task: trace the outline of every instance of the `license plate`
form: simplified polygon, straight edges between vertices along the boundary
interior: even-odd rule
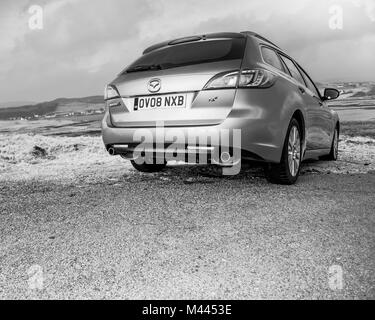
[[[182,94],[178,95],[164,95],[156,96],[138,97],[134,98],[134,111],[143,110],[161,109],[172,108],[184,108],[186,105],[186,94]]]

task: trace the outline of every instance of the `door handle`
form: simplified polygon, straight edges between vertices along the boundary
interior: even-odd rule
[[[302,87],[298,87],[300,91],[300,92],[304,94],[305,93],[305,89]]]

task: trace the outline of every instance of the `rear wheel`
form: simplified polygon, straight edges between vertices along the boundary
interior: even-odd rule
[[[322,157],[323,160],[334,161],[336,161],[338,157],[338,151],[339,133],[338,126],[336,126],[333,137],[330,153],[326,156]]]
[[[302,146],[301,131],[300,126],[297,120],[293,118],[290,123],[287,132],[283,148],[281,161],[277,164],[269,164],[266,168],[266,176],[268,181],[272,183],[283,184],[294,184],[296,181],[299,175],[302,158]]]
[[[151,173],[154,172],[158,172],[162,170],[166,167],[166,162],[163,164],[148,164],[146,163],[138,164],[133,160],[131,160],[131,163],[133,167],[137,170],[141,172]]]

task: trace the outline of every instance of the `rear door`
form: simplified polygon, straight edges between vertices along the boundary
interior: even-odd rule
[[[235,71],[240,69],[245,49],[245,36],[237,38],[203,39],[198,41],[184,42],[168,46],[145,54],[133,63],[113,82],[122,97],[122,105],[110,109],[111,119],[114,125],[120,127],[140,127],[155,126],[155,121],[163,121],[165,126],[213,125],[222,122],[230,112],[233,105],[236,89],[202,90],[211,78],[222,72]]]
[[[306,150],[315,150],[325,148],[323,136],[323,132],[321,126],[318,116],[320,112],[321,107],[319,101],[315,98],[313,93],[308,88],[303,76],[294,61],[285,55],[281,54],[281,58],[287,67],[292,77],[297,81],[298,85],[298,89],[305,103],[305,107],[306,111],[307,119],[305,119],[306,129]]]
[[[327,149],[331,147],[332,136],[333,130],[332,124],[333,124],[332,120],[332,116],[330,111],[326,104],[321,98],[318,90],[313,82],[309,76],[302,68],[298,66],[302,74],[307,85],[308,90],[308,94],[314,98],[317,103],[319,107],[314,109],[314,113],[313,120],[316,124],[320,131],[320,148]]]

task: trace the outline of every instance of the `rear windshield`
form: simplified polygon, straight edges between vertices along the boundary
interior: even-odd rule
[[[149,66],[153,69],[165,69],[178,67],[197,64],[214,62],[227,60],[242,59],[244,54],[245,42],[245,38],[236,38],[232,39],[207,40],[196,42],[192,42],[174,45],[145,54],[129,66],[124,72],[130,72],[151,70],[147,68]]]

